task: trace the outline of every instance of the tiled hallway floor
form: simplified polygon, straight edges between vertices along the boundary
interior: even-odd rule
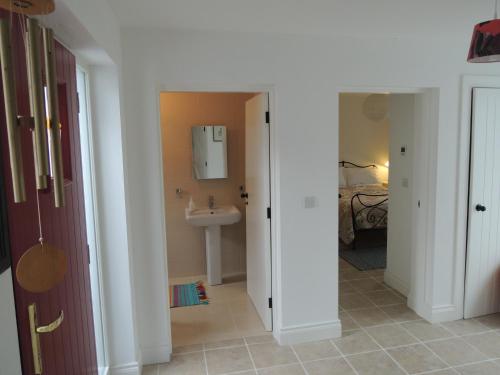
[[[279,346],[269,334],[259,335],[243,335],[227,340],[213,341],[175,348],[171,363],[145,367],[144,375],[168,375],[172,374],[199,375],[231,374],[288,375],[405,375],[412,374],[457,375],[500,375],[500,314],[469,320],[433,325],[422,320],[405,306],[406,300],[383,284],[380,271],[359,272],[341,260],[340,265],[341,292],[341,318],[343,326],[343,337],[335,339],[292,346]]]

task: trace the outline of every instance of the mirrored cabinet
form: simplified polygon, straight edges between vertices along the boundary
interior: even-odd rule
[[[196,126],[192,127],[192,161],[193,177],[198,180],[215,179],[222,179],[228,177],[227,162],[227,131],[225,126],[217,125],[205,125],[203,126]]]

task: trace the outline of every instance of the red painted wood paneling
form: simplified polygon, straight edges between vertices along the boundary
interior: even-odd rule
[[[63,283],[46,293],[35,294],[24,291],[14,279],[14,287],[23,369],[23,374],[33,374],[30,334],[27,310],[29,304],[36,302],[38,307],[40,324],[46,324],[56,319],[62,309],[65,313],[65,319],[61,327],[52,334],[41,335],[41,343],[43,356],[44,374],[56,375],[97,374],[93,318],[92,313],[89,268],[85,222],[85,215],[77,106],[76,81],[76,65],[74,56],[60,44],[56,43],[57,78],[60,96],[60,116],[62,125],[65,180],[66,206],[58,209],[54,207],[53,195],[50,188],[39,195],[45,241],[64,250],[69,258],[69,269]],[[0,133],[2,145],[2,164],[5,174],[13,270],[20,258],[27,249],[38,242],[38,230],[33,155],[31,136],[28,130],[23,130],[22,141],[27,198],[27,203],[14,204],[6,135],[5,118],[2,93],[0,100]],[[15,57],[17,97],[20,115],[29,115],[29,108],[25,56],[20,24],[21,20],[16,14],[12,19],[13,25],[13,45]],[[10,17],[6,12],[0,12],[0,17]]]

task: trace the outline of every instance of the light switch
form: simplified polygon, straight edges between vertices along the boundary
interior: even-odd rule
[[[305,197],[305,207],[306,209],[310,209],[316,207],[317,205],[317,198],[314,196],[307,196],[309,197]]]
[[[406,188],[409,186],[409,182],[408,178],[403,178],[402,181],[402,186]]]

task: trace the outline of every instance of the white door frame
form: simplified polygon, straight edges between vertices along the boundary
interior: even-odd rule
[[[496,88],[500,89],[500,76],[465,75],[462,77],[461,94],[461,114],[458,158],[457,205],[455,240],[456,257],[455,262],[455,294],[456,300],[461,302],[456,306],[459,310],[460,318],[464,318],[466,263],[467,251],[468,217],[469,209],[468,205],[470,164],[469,166],[470,154],[471,132],[472,100],[472,92],[473,88]]]
[[[92,114],[89,81],[90,74],[88,69],[78,61],[76,69],[83,72],[85,76],[85,91],[86,97],[84,102],[86,106],[82,107],[82,99],[78,103],[80,112],[85,110],[87,118],[86,138],[87,144],[87,149],[82,151],[82,164],[85,153],[88,156],[90,181],[89,182],[90,192],[84,192],[86,201],[89,200],[91,212],[86,212],[86,221],[90,219],[93,223],[93,238],[95,249],[89,249],[90,254],[90,265],[89,263],[92,291],[92,307],[94,319],[95,331],[95,343],[97,355],[99,375],[104,375],[108,373],[109,344],[107,334],[106,315],[105,296],[102,282],[103,278],[102,259],[102,242],[99,222],[97,193],[95,171],[94,138],[92,128]],[[83,147],[81,138],[79,147]],[[96,316],[100,319],[96,322]],[[87,215],[92,215],[89,219]],[[85,206],[87,210],[90,207]],[[82,168],[83,175],[85,174]]]
[[[156,107],[157,125],[161,132],[161,124],[160,111],[161,105],[160,94],[164,92],[231,93],[269,93],[270,127],[270,176],[271,208],[272,212],[271,219],[271,276],[273,305],[272,320],[273,333],[276,338],[278,331],[275,327],[281,327],[280,323],[281,319],[281,296],[279,292],[282,288],[281,281],[281,271],[278,265],[281,264],[281,255],[279,249],[281,249],[281,236],[278,228],[280,228],[280,202],[278,198],[279,186],[279,169],[278,156],[279,152],[276,140],[277,130],[277,124],[275,112],[275,87],[272,85],[214,85],[194,84],[190,85],[182,84],[163,84],[156,87]],[[163,304],[169,308],[168,293],[168,260],[166,215],[164,214],[162,218],[163,235],[162,239],[164,252],[164,273],[165,281],[163,286],[164,290],[162,294],[164,298]],[[163,150],[161,136],[158,141],[160,151],[159,158],[160,174],[162,187],[162,191],[165,192],[163,165]],[[165,195],[163,193],[160,204],[165,208]],[[171,321],[170,314],[168,314],[168,326],[171,327]]]
[[[430,110],[426,115],[426,121],[422,121],[426,126],[422,131],[422,135],[429,146],[430,154],[426,164],[427,184],[427,191],[419,192],[421,196],[427,197],[427,209],[424,213],[426,217],[425,238],[425,253],[416,253],[412,250],[411,259],[411,278],[410,293],[408,297],[408,305],[422,317],[430,321],[448,320],[448,311],[441,311],[433,307],[433,278],[431,277],[433,268],[433,258],[435,253],[434,240],[436,218],[433,199],[436,195],[437,186],[436,182],[437,170],[437,138],[439,115],[438,107],[439,97],[439,89],[431,87],[425,88],[383,87],[358,87],[349,86],[338,88],[336,98],[338,99],[341,93],[368,93],[391,94],[421,94],[428,103]],[[416,207],[416,202],[412,202],[412,207]],[[338,162],[340,157],[337,153],[336,157]],[[418,271],[422,267],[426,269]],[[414,219],[415,214],[411,214]]]

